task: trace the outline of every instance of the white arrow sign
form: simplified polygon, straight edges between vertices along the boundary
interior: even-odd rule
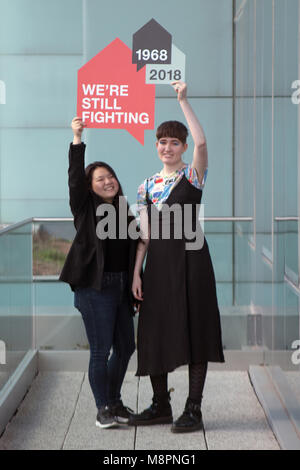
[[[172,55],[171,53],[172,60],[171,64],[146,64],[146,84],[169,84],[175,81],[179,80],[185,82],[185,54],[172,43]]]

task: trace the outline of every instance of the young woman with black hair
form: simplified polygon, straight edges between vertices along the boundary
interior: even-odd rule
[[[74,218],[76,234],[59,279],[68,283],[74,292],[74,305],[82,315],[90,347],[90,356],[88,377],[98,411],[96,425],[102,428],[107,428],[121,424],[127,424],[132,410],[123,405],[121,398],[121,388],[129,360],[135,349],[133,317],[136,304],[131,292],[131,287],[137,241],[129,237],[125,238],[118,237],[119,203],[123,193],[120,183],[114,171],[106,162],[95,162],[84,168],[85,144],[80,140],[84,126],[81,118],[76,117],[71,121],[74,138],[69,149],[69,187],[70,205]],[[100,238],[96,227],[101,218],[96,215],[97,211],[104,203],[114,207],[117,237]],[[126,215],[127,230],[129,224],[134,222],[134,216]],[[109,359],[111,348],[112,353]]]

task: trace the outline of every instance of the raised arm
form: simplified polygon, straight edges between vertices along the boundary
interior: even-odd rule
[[[71,125],[74,135],[73,142],[70,146],[69,151],[69,163],[68,176],[70,204],[71,210],[74,216],[79,212],[85,201],[88,195],[88,188],[85,175],[84,164],[85,144],[81,142],[81,135],[84,127],[81,118],[75,117],[72,121],[72,125]]]
[[[198,176],[199,182],[202,182],[206,168],[208,167],[208,157],[206,140],[203,129],[189,102],[187,98],[187,88],[186,84],[180,81],[176,81],[171,84],[177,93],[177,97],[187,122],[192,138],[194,142],[194,149],[193,156],[192,167],[196,169]]]

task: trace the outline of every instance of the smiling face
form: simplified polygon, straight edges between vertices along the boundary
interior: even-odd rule
[[[104,167],[96,167],[92,175],[91,186],[93,191],[102,198],[105,202],[112,203],[114,198],[118,192],[119,188],[118,182],[111,172]]]
[[[158,150],[158,155],[163,164],[169,166],[175,166],[182,161],[182,154],[187,150],[187,144],[183,144],[178,138],[172,137],[162,137],[156,142],[157,152]]]

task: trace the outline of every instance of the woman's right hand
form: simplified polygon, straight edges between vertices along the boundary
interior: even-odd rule
[[[85,126],[85,125],[80,117],[77,116],[73,118],[71,125],[72,130],[74,135],[73,144],[77,144],[81,143],[81,135]]]
[[[176,92],[177,94],[178,101],[183,101],[187,99],[187,84],[181,81],[175,81],[171,83],[171,84]]]
[[[133,296],[138,300],[143,301],[142,282],[140,275],[136,274],[135,273],[133,277],[132,290]]]

